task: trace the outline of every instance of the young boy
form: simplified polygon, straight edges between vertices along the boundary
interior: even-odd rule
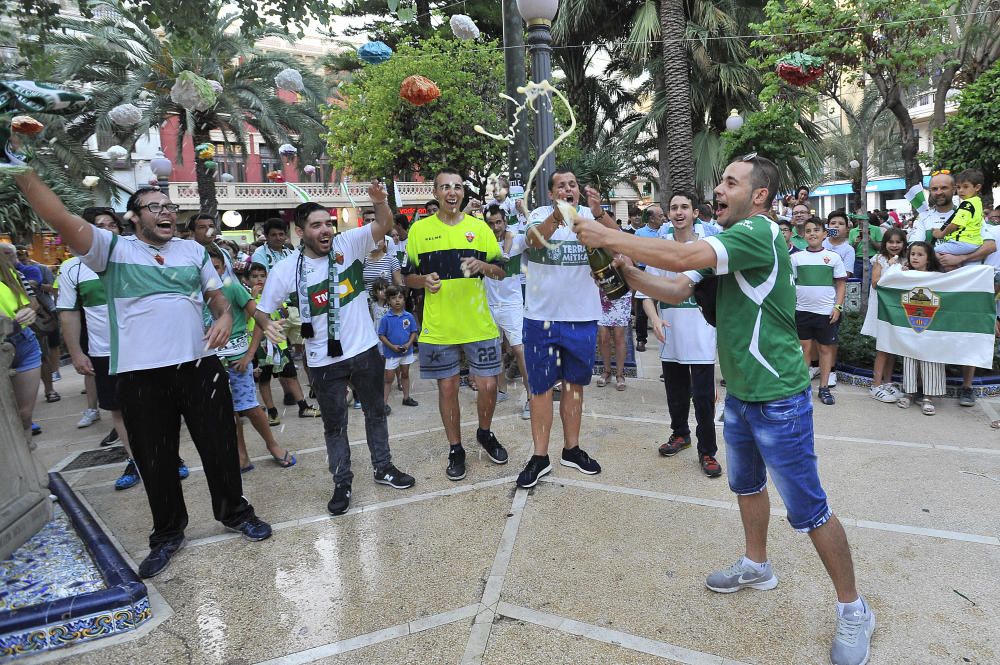
[[[257,401],[252,369],[248,367],[263,336],[258,326],[250,343],[248,334],[247,321],[254,318],[256,313],[256,303],[238,282],[228,278],[223,281],[222,293],[229,303],[233,322],[228,342],[218,350],[217,354],[227,368],[237,427],[237,440],[240,462],[240,472],[244,473],[254,468],[246,449],[241,419],[245,415],[265,442],[266,448],[280,467],[288,468],[296,464],[296,457],[286,449],[282,451],[271,433],[267,418]],[[206,249],[215,269],[221,277],[226,278],[227,265],[219,248],[211,243]]]
[[[273,373],[278,372],[279,381],[286,393],[291,395],[294,402],[298,405],[300,418],[320,417],[320,410],[305,401],[301,385],[298,379],[296,367],[289,354],[287,340],[277,345],[278,362],[261,362],[268,359],[268,354],[259,348],[256,357],[255,367],[259,367],[259,374],[256,378],[262,400],[267,411],[270,427],[280,425],[280,419],[271,394],[270,383]],[[252,296],[255,302],[259,302],[269,272],[264,265],[254,262],[250,267],[248,280]],[[287,308],[283,317],[277,312],[270,318],[274,320],[287,319]]]
[[[955,176],[957,191],[962,200],[956,211],[940,228],[931,231],[935,239],[945,239],[934,247],[936,252],[957,255],[969,254],[979,249],[983,242],[982,228],[983,224],[983,206],[979,194],[983,186],[984,178],[983,173],[975,169],[968,169]]]
[[[807,249],[791,256],[792,271],[796,282],[796,323],[800,342],[805,360],[812,357],[814,341],[819,345],[820,378],[818,395],[823,404],[832,405],[836,402],[829,388],[829,376],[836,360],[839,324],[846,290],[846,270],[838,254],[822,246],[827,233],[821,220],[811,219],[803,226]]]
[[[784,239],[790,255],[802,251],[792,244],[793,230],[793,226],[791,221],[783,218],[779,218],[777,223]]]
[[[384,399],[386,403],[386,416],[392,411],[388,402],[396,372],[399,372],[403,396],[402,405],[416,407],[419,403],[410,396],[409,366],[414,362],[413,346],[416,341],[419,331],[415,317],[405,310],[405,295],[400,287],[393,285],[386,289],[385,294],[390,309],[382,318],[378,326],[377,332],[384,349],[385,362],[384,381]]]
[[[856,257],[856,252],[849,242],[849,226],[846,212],[842,209],[833,211],[828,215],[826,224],[827,236],[823,243],[823,247],[837,253],[844,265],[848,279],[853,276]]]

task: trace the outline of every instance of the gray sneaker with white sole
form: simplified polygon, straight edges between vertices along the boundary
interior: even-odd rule
[[[742,558],[728,568],[711,573],[706,579],[706,585],[710,590],[720,593],[733,593],[746,588],[761,590],[769,590],[775,588],[778,583],[778,578],[774,575],[770,562],[765,563],[764,571],[759,571],[755,566],[744,564]]]
[[[872,634],[875,628],[875,613],[870,607],[866,607],[866,611],[847,613],[843,616],[838,617],[837,630],[831,647],[830,658],[832,665],[865,665],[870,659],[870,645]]]

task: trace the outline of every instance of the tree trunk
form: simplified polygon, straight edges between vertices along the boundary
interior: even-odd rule
[[[215,178],[215,172],[209,173],[205,166],[205,162],[195,156],[196,172],[196,180],[199,194],[200,212],[217,217],[218,207]],[[206,132],[197,132],[192,136],[194,145],[211,142],[210,133]]]
[[[417,15],[416,20],[420,27],[429,33],[433,29],[431,19],[430,5],[429,0],[416,0],[415,5]]]
[[[945,121],[945,108],[947,91],[950,89],[959,68],[958,64],[953,64],[945,67],[938,81],[935,93],[934,104],[934,109],[930,124],[931,131],[943,125]]]
[[[683,0],[660,0],[660,16],[663,53],[663,94],[669,97],[659,132],[661,183],[663,182],[662,172],[666,170],[669,178],[668,185],[674,190],[694,191],[694,169],[692,157],[693,147],[689,71],[689,66],[683,40],[686,26],[685,6]],[[666,152],[662,151],[665,143]]]
[[[871,279],[871,264],[869,259],[870,243],[870,226],[867,218],[860,220],[861,227],[862,251],[861,313],[863,318],[866,314],[869,300]],[[856,211],[860,211],[862,215],[867,216],[867,195],[866,191],[868,179],[869,153],[869,137],[866,131],[861,138],[860,164],[859,171],[860,175],[859,186],[861,205]]]
[[[902,91],[898,84],[894,84],[890,87],[882,77],[873,77],[874,81],[882,95],[888,109],[896,119],[900,132],[900,145],[904,168],[904,176],[907,189],[923,182],[923,173],[918,160],[919,142],[910,114],[902,95]]]

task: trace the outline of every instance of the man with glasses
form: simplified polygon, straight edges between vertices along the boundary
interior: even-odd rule
[[[718,221],[725,230],[716,236],[686,244],[663,239],[645,239],[608,231],[596,222],[581,222],[576,226],[579,239],[590,247],[603,247],[654,267],[684,274],[673,278],[655,277],[628,264],[621,266],[630,286],[657,300],[677,304],[690,297],[705,274],[713,273],[717,280],[716,320],[720,368],[727,381],[725,428],[730,489],[737,494],[745,539],[745,554],[729,567],[708,575],[705,586],[722,594],[748,589],[770,590],[779,584],[767,556],[767,534],[771,507],[766,484],[769,471],[781,495],[792,527],[809,535],[832,580],[837,594],[838,623],[830,654],[833,665],[861,665],[868,662],[875,615],[856,590],[851,553],[843,527],[829,507],[820,482],[815,451],[809,379],[798,342],[795,321],[795,292],[786,245],[778,226],[767,218],[779,176],[774,163],[753,153],[728,165],[715,191]]]
[[[140,577],[148,578],[160,574],[183,544],[188,518],[177,468],[180,423],[183,416],[201,458],[215,516],[228,529],[240,533],[250,541],[269,539],[272,527],[259,519],[242,492],[232,400],[227,373],[213,350],[227,343],[233,321],[218,278],[204,247],[195,242],[173,238],[177,207],[157,188],[141,188],[130,197],[126,207],[136,225],[136,236],[121,237],[88,224],[70,212],[34,171],[14,178],[35,213],[55,229],[88,267],[101,276],[107,298],[110,339],[109,373],[117,376],[120,404],[134,459],[145,487],[153,521],[149,554],[139,567]],[[260,312],[256,323],[277,341],[281,332]],[[215,320],[206,332],[203,324],[202,311],[206,302]]]

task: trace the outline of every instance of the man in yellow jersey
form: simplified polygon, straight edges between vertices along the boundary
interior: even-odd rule
[[[437,380],[439,391],[439,409],[450,447],[447,478],[456,481],[466,477],[465,452],[461,442],[459,391],[459,368],[461,353],[465,353],[472,375],[477,377],[478,441],[495,464],[506,464],[509,456],[490,429],[497,398],[497,377],[501,370],[500,338],[488,306],[483,276],[501,280],[504,276],[501,251],[494,234],[483,220],[463,213],[464,186],[462,176],[454,169],[442,169],[434,179],[434,194],[439,210],[411,227],[407,243],[406,285],[411,288],[423,288],[426,293],[419,344],[421,378]]]

